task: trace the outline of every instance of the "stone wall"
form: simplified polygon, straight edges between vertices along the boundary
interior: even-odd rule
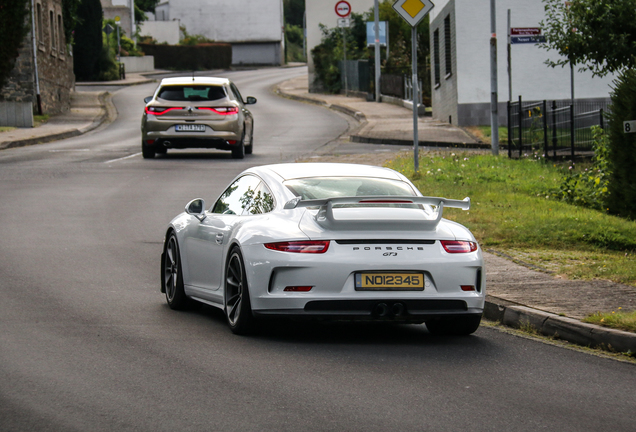
[[[70,95],[74,88],[75,81],[71,48],[66,42],[64,34],[62,15],[62,0],[35,0],[36,10],[36,26],[35,30],[36,40],[37,65],[42,109],[45,114],[54,114],[68,111],[70,107]],[[33,52],[32,32],[29,31],[19,50],[19,55],[7,83],[0,91],[0,95],[4,100],[19,102],[29,101],[33,103],[34,110],[37,110],[35,71]],[[27,19],[31,28],[31,15]]]

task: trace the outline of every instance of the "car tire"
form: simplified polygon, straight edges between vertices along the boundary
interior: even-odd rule
[[[250,135],[250,143],[245,148],[245,153],[249,155],[253,153],[253,142],[254,138],[253,133],[253,126]]]
[[[440,335],[463,336],[472,334],[478,329],[482,316],[480,315],[469,315],[465,316],[456,317],[449,319],[430,320],[425,322],[427,328],[430,333],[434,335]]]
[[[245,139],[245,131],[243,131],[243,134],[241,140],[237,142],[236,146],[232,150],[232,158],[237,159],[244,159],[245,155],[245,147],[244,143]]]
[[[141,144],[142,150],[142,155],[144,159],[151,159],[155,157],[155,153],[156,153],[154,145],[146,145],[142,140],[142,146]]]
[[[170,308],[174,310],[182,310],[187,309],[191,302],[187,297],[184,290],[184,285],[182,267],[178,242],[173,231],[169,236],[164,247],[164,252],[162,256],[162,291],[165,291],[166,300]]]
[[[252,313],[249,292],[243,258],[241,253],[238,247],[234,247],[231,251],[226,265],[225,280],[224,306],[227,322],[231,330],[235,334],[244,335],[250,333],[253,328],[254,319]]]

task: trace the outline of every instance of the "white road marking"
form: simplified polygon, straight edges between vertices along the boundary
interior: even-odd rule
[[[128,156],[110,160],[105,162],[106,164],[120,161],[124,160],[138,156],[142,154],[143,153],[139,152]]]

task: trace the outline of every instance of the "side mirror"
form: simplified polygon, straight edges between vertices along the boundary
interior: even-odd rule
[[[198,198],[191,201],[186,205],[185,210],[186,214],[192,215],[196,217],[202,222],[206,217],[205,212],[205,202],[202,198]]]
[[[248,96],[246,101],[245,104],[255,104],[257,101],[256,97]]]
[[[153,99],[153,96],[149,96],[144,98],[144,103],[147,104]]]

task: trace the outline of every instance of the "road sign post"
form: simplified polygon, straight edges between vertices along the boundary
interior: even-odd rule
[[[346,28],[348,28],[350,23],[349,21],[349,17],[351,13],[351,5],[345,0],[341,0],[336,3],[335,7],[335,11],[338,17],[338,27],[342,28],[343,42],[343,71],[344,75],[345,95],[348,93],[348,86],[346,56],[347,49],[346,48]]]
[[[435,5],[429,0],[398,0],[393,4],[393,8],[412,28],[412,80],[413,96],[412,100],[413,108],[413,129],[414,143],[413,147],[414,155],[414,168],[415,172],[419,172],[419,153],[418,120],[419,91],[418,86],[417,59],[417,26]]]

